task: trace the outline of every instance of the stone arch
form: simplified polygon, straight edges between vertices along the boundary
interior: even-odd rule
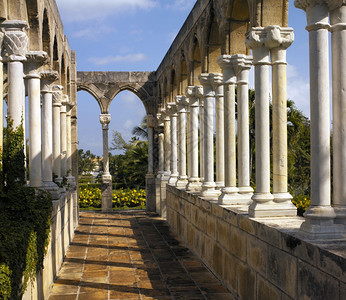
[[[186,58],[183,51],[182,51],[180,59],[180,66],[179,87],[180,94],[185,94],[185,90],[188,85],[188,75]]]
[[[168,89],[168,81],[167,77],[164,78],[163,89],[163,96],[164,102],[163,100],[164,106],[170,101],[167,99],[169,94]]]
[[[227,53],[232,55],[235,54],[249,54],[249,50],[245,47],[245,33],[249,30],[250,26],[250,12],[249,7],[247,1],[239,0],[234,0],[228,7],[225,18],[232,21],[228,22],[227,35],[229,39],[227,47]]]
[[[40,26],[38,4],[38,0],[26,0],[27,11],[28,17],[28,23],[30,27],[30,29],[28,33],[29,39],[29,44],[28,49],[33,50],[41,49]]]
[[[170,102],[175,102],[175,96],[177,96],[178,90],[177,76],[176,67],[173,65],[172,65],[170,73]]]
[[[219,27],[216,20],[213,10],[211,11],[210,22],[207,31],[207,47],[206,51],[207,57],[207,72],[214,73],[219,73],[222,71],[221,70],[217,63],[217,59],[222,53],[221,49],[221,45],[222,45],[219,31]]]
[[[199,81],[198,76],[202,73],[202,69],[201,52],[198,39],[196,35],[195,34],[193,41],[191,50],[192,50],[191,56],[192,66],[192,70],[191,70],[193,75],[191,76],[192,80],[192,85],[199,85]]]
[[[57,38],[55,34],[53,40],[54,40],[53,44],[52,55],[53,69],[57,71],[61,70],[60,69],[59,64],[59,51],[58,47]]]
[[[51,49],[50,43],[51,45],[50,32],[50,26],[48,17],[46,8],[45,10],[44,8],[43,16],[42,27],[42,50],[46,52],[51,58],[51,54],[50,47]]]
[[[92,85],[78,85],[77,92],[82,90],[87,92],[91,95],[92,95],[99,105],[102,114],[103,110],[104,112],[105,114],[107,110],[107,109],[103,104],[101,100],[102,98],[102,93],[99,92],[97,87]]]
[[[61,85],[64,87],[64,92],[65,94],[67,89],[66,72],[65,57],[64,53],[61,58],[61,62],[60,75],[61,73],[60,78]]]

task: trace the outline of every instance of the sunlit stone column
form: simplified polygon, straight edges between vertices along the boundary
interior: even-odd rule
[[[213,79],[213,74],[204,73],[199,76],[199,80],[203,86],[204,110],[204,180],[202,184],[202,191],[201,196],[208,198],[212,198],[216,197],[220,195],[220,191],[215,189],[216,185],[214,179],[214,150],[213,146],[214,142],[213,140],[214,124],[214,97],[212,85]]]
[[[147,116],[147,120],[148,138],[148,174],[153,174],[154,170],[154,161],[153,157],[154,137],[154,129],[156,121],[152,114],[148,114]]]
[[[177,106],[176,104],[172,102],[173,103],[168,103],[168,110],[170,114],[171,138],[171,172],[168,184],[173,185],[175,185],[179,175],[178,173],[177,164],[177,158],[178,160],[177,153]]]
[[[166,108],[162,113],[163,113],[164,128],[164,173],[162,177],[162,180],[168,180],[170,176],[171,172],[170,164],[171,158],[171,144],[170,123],[170,118],[167,107]]]
[[[108,138],[109,124],[111,120],[111,114],[100,114],[100,122],[102,126],[103,138],[103,166],[104,172],[102,176],[102,183],[101,187],[102,193],[102,212],[112,211],[112,177],[109,172],[109,171]]]
[[[68,97],[67,95],[63,95],[61,104],[60,115],[60,128],[61,154],[61,175],[62,177],[67,176],[67,128],[66,124],[67,118],[67,113]]]
[[[253,63],[255,67],[255,96],[256,100],[255,104],[255,108],[256,162],[256,191],[252,198],[253,202],[249,208],[249,215],[252,217],[264,217],[273,215],[273,196],[270,192],[270,150],[269,105],[269,98],[270,94],[269,89],[269,49],[265,47],[264,43],[267,36],[267,31],[261,27],[252,27],[246,37],[246,41],[247,47],[252,49],[253,57]]]
[[[310,78],[310,110],[311,130],[310,134],[311,150],[311,204],[304,214],[305,220],[300,229],[300,234],[310,239],[319,238],[335,237],[335,232],[334,219],[336,215],[331,205],[330,150],[330,110],[329,87],[329,51],[328,30],[330,26],[328,22],[328,6],[320,1],[310,1],[295,1],[295,6],[305,10],[307,17],[307,24],[306,29],[309,33]]]
[[[216,189],[220,190],[224,187],[225,183],[224,173],[225,167],[225,153],[224,151],[225,143],[224,118],[224,93],[223,78],[222,74],[213,74],[212,83],[213,89],[215,93],[215,120],[216,142],[215,140],[216,146]]]
[[[238,117],[237,121],[238,141],[238,187],[239,193],[245,203],[248,204],[251,202],[251,198],[253,194],[253,190],[250,185],[250,158],[249,135],[249,93],[248,88],[249,74],[252,64],[252,57],[243,55],[234,55],[235,64],[234,68],[237,76],[237,107]]]
[[[179,188],[183,188],[185,189],[188,183],[188,178],[186,172],[186,114],[187,110],[186,108],[188,104],[188,99],[184,96],[177,96],[176,99],[177,104],[178,122],[178,162],[179,166],[178,170],[179,176],[176,185]]]
[[[281,28],[278,26],[270,26],[265,28],[267,32],[266,47],[270,48],[272,68],[272,102],[273,136],[273,193],[275,205],[275,210],[277,210],[276,216],[296,216],[297,210],[291,201],[292,197],[288,192],[287,153],[288,153],[287,144],[287,73],[286,50],[292,43],[294,39],[293,28]]]
[[[42,187],[42,151],[41,144],[42,146],[41,123],[41,82],[40,67],[47,61],[48,57],[47,53],[42,51],[37,52],[26,52],[27,62],[25,67],[28,90],[29,121],[29,155],[30,177],[29,183],[31,187]]]
[[[41,74],[41,83],[42,105],[42,169],[42,175],[43,185],[46,189],[51,190],[56,190],[58,189],[57,185],[53,182],[53,137],[52,120],[53,122],[52,113],[52,85],[58,78],[58,73],[55,71],[42,71]]]
[[[201,184],[204,180],[204,156],[205,158],[204,151],[204,142],[205,138],[204,133],[205,132],[204,127],[204,102],[203,91],[203,87],[201,88],[202,94],[198,96],[199,102],[199,145],[200,157],[199,161],[200,177]]]
[[[25,101],[24,80],[23,63],[26,59],[25,53],[26,53],[28,42],[26,31],[28,27],[26,21],[12,20],[3,21],[0,26],[4,32],[4,46],[8,54],[7,60],[8,70],[8,114],[12,119],[14,128],[18,127],[25,118]],[[25,127],[25,123],[23,121],[23,127]]]
[[[235,107],[235,93],[236,75],[234,69],[235,60],[233,56],[227,55],[223,55],[218,58],[218,63],[223,71],[224,89],[224,114],[225,118],[224,123],[224,127],[225,143],[224,147],[225,163],[224,167],[225,173],[225,185],[218,200],[222,204],[243,204],[236,186],[236,130]]]
[[[4,99],[3,94],[3,81],[4,77],[3,70],[3,59],[0,55],[0,154],[2,153],[3,145],[3,133],[4,113],[4,108],[3,103]],[[4,35],[1,31],[0,33],[0,54],[2,51],[3,37]],[[0,165],[1,163],[1,157],[0,159]]]
[[[60,85],[54,85],[53,88],[53,174],[58,177],[54,180],[57,182],[62,182],[61,165],[61,133],[60,122],[61,124],[60,116],[60,112],[62,104],[61,105],[63,95],[62,93],[63,87]]]
[[[202,87],[196,86],[190,86],[186,88],[186,95],[189,99],[190,115],[190,146],[189,150],[190,154],[190,166],[191,168],[188,180],[187,191],[197,191],[201,189],[201,183],[198,174],[199,162],[198,155],[198,106],[199,108],[198,100],[198,96],[202,96]]]
[[[332,79],[333,101],[333,188],[333,205],[336,215],[335,222],[346,225],[346,140],[346,4],[344,0],[342,5],[341,1],[334,1],[328,0],[330,13],[332,53]]]
[[[158,128],[159,132],[158,136],[159,158],[158,156],[159,160],[158,173],[157,178],[161,179],[162,176],[164,172],[164,136],[163,129],[164,125],[163,116],[162,110],[156,115],[157,117]]]
[[[67,171],[68,175],[67,179],[69,184],[71,185],[75,185],[75,179],[73,175],[72,174],[72,140],[71,121],[71,117],[73,106],[73,105],[70,101],[67,105],[66,125],[66,129],[67,149],[66,155],[67,161]]]

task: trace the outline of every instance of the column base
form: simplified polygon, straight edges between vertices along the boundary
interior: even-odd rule
[[[304,214],[305,220],[302,224],[299,231],[299,235],[304,238],[312,240],[327,239],[346,239],[345,226],[341,224],[335,224],[334,219],[332,216],[336,216],[332,207],[319,207],[314,207],[308,208],[307,212]]]
[[[75,178],[74,176],[70,175],[67,177],[67,183],[71,185],[71,186],[75,186],[76,185]]]
[[[112,176],[107,174],[106,175],[102,175],[101,191],[102,193],[102,200],[101,202],[102,212],[111,212],[112,210]]]
[[[226,187],[221,190],[222,194],[219,196],[218,201],[219,204],[230,205],[249,205],[251,202],[251,197],[246,197],[246,194],[242,195],[238,193],[239,189],[236,187]]]
[[[220,190],[216,190],[215,187],[215,182],[203,182],[202,187],[201,196],[204,198],[212,200],[216,199],[220,196],[221,192]]]
[[[215,184],[217,186],[214,188],[221,191],[225,186],[225,185],[224,181],[216,181]]]
[[[63,180],[63,178],[62,177],[58,177],[54,180],[57,184],[61,184]]]
[[[278,203],[282,202],[291,201],[293,197],[292,196],[290,193],[286,192],[280,193],[281,192],[277,193],[273,193],[274,198],[274,202]]]
[[[170,185],[175,186],[176,183],[178,179],[178,174],[171,174],[169,178],[168,183]]]
[[[188,180],[188,185],[187,183],[186,190],[189,191],[200,191],[201,189],[202,183],[201,183],[199,178],[197,177],[190,177]]]
[[[172,174],[168,171],[164,171],[166,172],[162,173],[161,178],[162,181],[168,181],[171,175]]]
[[[176,187],[182,189],[186,189],[187,183],[188,185],[188,180],[187,176],[179,176],[177,181],[176,183]]]
[[[159,171],[157,175],[157,178],[160,179],[161,179],[162,175],[163,177],[164,172],[163,171]]]
[[[252,217],[291,217],[297,215],[297,210],[295,206],[289,201],[278,203],[274,201],[274,196],[270,193],[255,193],[252,197],[253,202],[249,207],[249,216]]]
[[[43,184],[42,188],[47,191],[52,195],[53,200],[59,200],[60,198],[60,192],[59,188],[57,184],[51,181],[44,181]]]
[[[344,206],[333,206],[336,217],[334,221],[337,224],[342,224],[346,226],[346,207]]]

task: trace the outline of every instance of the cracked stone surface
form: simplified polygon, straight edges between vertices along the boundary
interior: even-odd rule
[[[65,299],[196,299],[235,299],[232,295],[190,250],[177,239],[163,219],[159,218],[156,214],[143,211],[125,211],[112,213],[90,212],[81,212],[80,217],[80,222],[61,269],[50,293],[50,300]]]

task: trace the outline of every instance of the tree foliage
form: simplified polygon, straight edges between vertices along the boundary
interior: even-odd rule
[[[95,160],[96,156],[89,151],[91,150],[87,150],[85,153],[83,149],[79,149],[78,152],[78,174],[81,175],[85,173],[89,173],[93,171],[96,166]]]

